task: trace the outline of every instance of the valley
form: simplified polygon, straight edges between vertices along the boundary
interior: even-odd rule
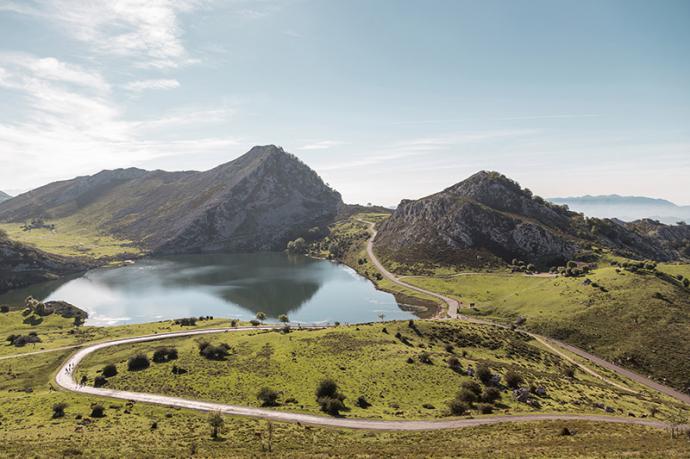
[[[439,194],[416,201],[405,201],[394,211],[372,206],[349,206],[291,155],[271,146],[258,148],[210,173],[161,174],[131,169],[68,181],[0,204],[6,243],[32,254],[52,268],[32,267],[44,276],[23,282],[0,299],[10,306],[0,316],[0,331],[9,337],[0,350],[0,388],[6,399],[33,412],[24,422],[7,409],[0,422],[14,426],[7,435],[9,448],[19,454],[23,440],[44,432],[40,419],[50,417],[44,400],[61,400],[77,418],[59,416],[50,422],[56,446],[69,424],[88,439],[76,449],[90,455],[96,445],[109,445],[103,432],[149,429],[157,438],[147,445],[128,445],[129,451],[216,451],[206,435],[196,433],[163,445],[160,441],[184,423],[198,433],[207,421],[195,411],[220,411],[237,430],[223,438],[257,438],[240,448],[267,449],[268,431],[288,456],[294,439],[306,435],[360,445],[371,434],[388,453],[419,439],[414,432],[386,432],[390,430],[430,430],[428,438],[440,439],[433,430],[460,429],[482,438],[512,431],[516,450],[536,455],[560,449],[562,436],[572,437],[566,451],[594,455],[639,450],[642,440],[652,452],[674,457],[679,443],[666,443],[662,429],[683,429],[688,417],[688,336],[690,324],[686,227],[643,221],[622,224],[610,220],[592,219],[546,203],[500,174],[482,172]],[[139,187],[164,190],[168,180],[203,184],[215,191],[197,220],[151,238],[145,225],[163,225],[187,204],[181,201],[161,213],[113,207]],[[22,309],[22,296],[35,294],[39,301],[61,299],[85,308],[89,314],[86,325],[55,315]],[[221,192],[205,179],[220,175],[241,188],[221,186],[255,214],[233,215]],[[281,167],[296,168],[312,189],[296,188],[281,179]],[[628,439],[617,446],[585,446],[595,431]],[[622,366],[686,394],[656,388],[624,372]],[[249,242],[247,227],[267,222],[266,233]],[[25,231],[20,220],[45,218],[45,226]],[[316,217],[305,220],[302,214],[315,205],[314,189],[322,201]],[[326,379],[335,383],[328,396],[314,396]],[[85,398],[107,413],[86,416]],[[291,215],[277,233],[271,231],[284,211]],[[482,446],[464,441],[461,446],[482,455]],[[599,365],[587,352],[619,365]],[[458,436],[452,435],[445,447],[460,447]],[[540,442],[521,442],[522,435],[536,435]],[[529,429],[561,429],[556,436]],[[421,441],[427,451],[441,452],[437,447]],[[56,186],[71,199],[59,200]],[[672,442],[687,441],[674,433]],[[135,356],[143,367],[132,367]],[[36,431],[26,438],[29,424]]]

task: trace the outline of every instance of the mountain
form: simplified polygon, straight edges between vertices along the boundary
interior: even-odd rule
[[[1,191],[0,192],[0,203],[8,200],[12,198],[11,196]]]
[[[504,263],[517,259],[545,268],[584,256],[595,246],[607,247],[622,255],[639,259],[672,260],[690,256],[690,226],[671,227],[647,220],[630,223],[608,219],[589,219],[562,206],[547,202],[500,173],[482,171],[461,182],[433,195],[415,201],[403,200],[389,219],[382,223],[375,242],[383,257],[408,263],[423,260],[440,263],[479,266]]]
[[[602,218],[616,218],[626,221],[632,221],[645,218],[657,220],[667,224],[675,224],[680,221],[690,222],[690,206],[679,206],[667,200],[635,196],[622,196],[616,195],[594,196],[587,195],[579,197],[550,198],[549,201],[557,204],[566,205],[572,210],[583,213],[588,216]]]
[[[55,279],[61,276],[82,272],[96,265],[91,262],[52,255],[23,244],[9,240],[4,232],[0,230],[0,293],[15,288],[20,288],[38,282]]]
[[[0,222],[21,222],[35,218],[54,220],[70,217],[86,224],[95,224],[99,231],[134,241],[146,250],[157,253],[211,252],[216,251],[243,252],[284,249],[288,241],[304,234],[312,227],[324,228],[334,220],[342,203],[340,195],[325,184],[316,173],[294,156],[275,146],[256,146],[235,160],[204,172],[189,171],[181,172],[147,171],[135,168],[101,172],[95,175],[50,184],[19,196],[0,205]]]

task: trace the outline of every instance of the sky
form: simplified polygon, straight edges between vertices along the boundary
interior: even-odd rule
[[[415,199],[438,191],[482,170],[498,170],[544,197],[602,194],[641,195],[668,199],[680,205],[690,205],[690,5],[687,0],[489,0],[475,1],[453,0],[90,0],[0,0],[0,189],[15,194],[54,181],[120,167],[174,170],[205,170],[238,157],[254,145],[276,144],[301,158],[342,194],[345,202],[395,205],[402,199]]]

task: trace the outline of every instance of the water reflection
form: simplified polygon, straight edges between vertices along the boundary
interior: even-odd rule
[[[74,304],[88,311],[90,316],[88,323],[102,325],[143,322],[188,316],[209,315],[248,319],[261,310],[273,318],[285,313],[293,320],[308,322],[330,321],[353,322],[375,321],[381,311],[388,319],[401,319],[413,317],[412,313],[401,310],[391,295],[376,290],[372,284],[344,266],[300,256],[291,256],[281,253],[260,253],[256,254],[212,254],[171,256],[141,260],[136,265],[114,269],[99,269],[73,279],[49,282],[0,296],[0,303],[20,304],[28,294],[47,300],[60,299]]]

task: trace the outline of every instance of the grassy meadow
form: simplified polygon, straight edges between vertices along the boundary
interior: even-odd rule
[[[466,371],[486,364],[500,380],[501,399],[489,407],[494,414],[543,412],[548,413],[604,413],[603,406],[612,407],[616,415],[644,417],[654,412],[661,419],[674,412],[675,406],[670,400],[645,393],[631,395],[578,370],[574,378],[566,376],[571,364],[543,349],[526,335],[497,327],[454,322],[415,321],[412,329],[407,322],[389,322],[321,330],[295,330],[287,334],[276,331],[255,331],[173,339],[163,342],[141,343],[96,351],[83,361],[77,372],[78,379],[85,375],[92,383],[106,364],[116,364],[118,374],[107,379],[107,388],[141,392],[147,392],[248,406],[263,406],[256,396],[259,388],[266,387],[281,393],[275,409],[320,414],[320,409],[314,394],[320,381],[326,377],[336,381],[345,397],[345,416],[374,419],[432,419],[450,416],[448,404],[460,390],[463,383],[474,381],[483,386],[476,376],[468,376]],[[171,362],[153,363],[145,371],[128,371],[127,361],[133,355],[144,353],[151,359],[154,351],[162,347],[175,347],[179,357]],[[524,379],[522,386],[544,388],[544,396],[534,396],[534,406],[516,400],[506,382],[506,374],[512,370]],[[212,344],[227,343],[231,353],[223,361],[209,360],[200,355],[198,344],[202,340]],[[475,402],[468,413],[478,417],[486,404]],[[460,369],[450,369],[448,362],[452,356],[459,361]],[[362,408],[356,402],[362,396],[371,406]],[[172,366],[184,369],[188,373],[173,375]],[[425,364],[423,354],[430,360]]]
[[[24,231],[21,223],[0,223],[0,230],[6,231],[10,239],[31,245],[46,252],[64,256],[81,257],[87,257],[97,259],[105,257],[123,256],[137,256],[142,254],[141,250],[131,241],[116,238],[98,231],[91,223],[80,220],[75,217],[47,221],[56,226],[55,231],[45,228],[33,229],[29,231]]]

